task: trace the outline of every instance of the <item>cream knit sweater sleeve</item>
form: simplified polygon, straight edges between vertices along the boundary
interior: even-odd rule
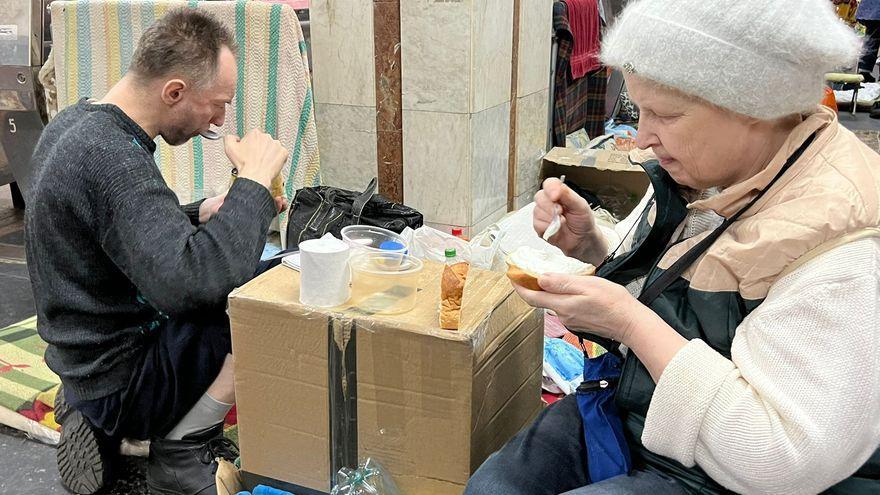
[[[732,490],[743,493],[803,494],[819,492],[852,475],[880,445],[880,239],[864,239],[840,246],[811,261],[774,283],[764,302],[737,327],[730,361],[699,340],[690,341],[671,361],[660,378],[649,409],[642,440],[647,449],[676,460],[687,466],[700,465],[715,481]]]

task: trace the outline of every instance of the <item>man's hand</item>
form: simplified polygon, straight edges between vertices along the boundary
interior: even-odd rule
[[[226,193],[213,197],[205,199],[199,207],[199,223],[202,224],[207,223],[210,218],[219,211],[225,201]]]
[[[279,196],[279,197],[274,198],[276,207],[276,210],[280,213],[287,209],[288,204],[287,200],[283,197]]]
[[[238,170],[238,177],[255,181],[270,189],[272,180],[279,174],[289,155],[288,151],[276,140],[264,132],[255,129],[248,132],[242,139],[232,135],[225,136],[224,141],[225,152],[233,164]]]

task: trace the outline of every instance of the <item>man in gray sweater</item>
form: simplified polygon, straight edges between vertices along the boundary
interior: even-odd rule
[[[61,378],[64,387],[56,405],[56,416],[63,428],[58,460],[62,483],[75,494],[95,493],[109,482],[120,438],[152,439],[147,481],[153,493],[213,493],[213,459],[230,454],[230,445],[222,437],[222,420],[234,402],[229,324],[224,310],[228,293],[254,276],[271,219],[284,207],[280,198],[271,198],[269,186],[288,158],[288,152],[270,136],[255,129],[242,138],[227,136],[224,145],[228,156],[239,175],[226,195],[182,207],[163,179],[153,157],[156,136],[175,146],[224,121],[225,109],[235,95],[237,77],[234,36],[214,18],[196,9],[174,9],[143,34],[126,75],[100,101],[84,100],[58,114],[46,128],[34,154],[35,180],[26,216],[26,250],[37,307],[39,332],[48,344],[45,361]]]

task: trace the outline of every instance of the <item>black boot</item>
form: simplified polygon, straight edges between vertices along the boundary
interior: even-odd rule
[[[118,444],[96,428],[78,411],[72,408],[65,400],[63,387],[58,390],[54,407],[55,419],[61,426],[61,437],[57,452],[57,465],[63,486],[73,493],[80,495],[92,495],[112,482],[113,466],[118,459]]]
[[[874,103],[871,109],[869,114],[870,118],[876,119],[880,119],[880,101]]]
[[[152,495],[207,495],[216,493],[215,476],[217,466],[216,459],[220,457],[234,462],[239,450],[232,441],[223,437],[223,425],[219,424],[204,431],[186,436],[181,440],[156,439],[151,442],[147,476],[148,486]]]

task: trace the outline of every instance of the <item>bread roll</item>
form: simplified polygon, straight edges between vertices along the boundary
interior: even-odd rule
[[[440,324],[441,329],[455,330],[459,329],[463,292],[469,268],[469,263],[465,262],[462,262],[445,266],[441,281]]]
[[[595,275],[595,266],[566,256],[524,246],[519,248],[507,257],[508,270],[507,275],[511,281],[515,284],[531,290],[541,291],[542,289],[538,283],[538,278],[545,273],[560,273],[581,276]]]
[[[270,192],[273,198],[282,197],[284,196],[284,181],[279,173],[271,182]]]

